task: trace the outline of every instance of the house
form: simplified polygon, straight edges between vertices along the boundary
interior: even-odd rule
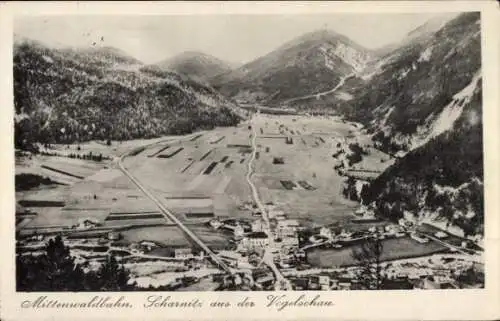
[[[251,232],[244,236],[240,243],[242,247],[243,247],[248,250],[253,249],[261,249],[265,248],[270,245],[269,244],[269,239],[266,233],[262,232]]]
[[[392,235],[398,237],[404,236],[404,229],[402,226],[393,224],[390,224],[385,226],[385,231],[388,235]]]
[[[94,228],[100,225],[99,221],[91,218],[87,218],[79,220],[78,224],[74,225],[73,228],[79,230],[85,230]]]
[[[352,283],[350,282],[339,282],[337,287],[339,291],[340,290],[350,290],[352,285]]]
[[[238,224],[234,227],[233,234],[236,239],[239,239],[243,237],[244,235],[244,228],[239,224]]]
[[[297,220],[289,219],[285,219],[287,220],[282,220],[277,222],[276,232],[278,236],[278,237],[283,238],[286,236],[295,236],[296,233],[300,225]]]
[[[194,257],[191,249],[189,248],[178,248],[174,250],[174,255],[176,259],[191,259]]]
[[[359,216],[363,216],[364,214],[367,210],[366,206],[362,205],[355,211],[355,214]]]
[[[297,236],[295,235],[291,236],[286,236],[281,239],[281,248],[285,247],[289,251],[297,248],[299,244],[299,241]]]
[[[394,155],[395,158],[401,158],[405,156],[406,154],[406,152],[402,150],[401,150],[396,153]]]
[[[232,251],[228,251],[222,250],[224,251],[220,251],[217,253],[219,257],[230,264],[231,266],[236,267],[240,267],[242,266],[249,267],[249,257],[245,256],[244,256],[240,253]]]
[[[282,213],[275,215],[274,219],[278,220],[276,221],[286,220],[287,218],[286,214]]]
[[[238,274],[236,274],[233,279],[234,286],[235,285],[237,286],[242,284],[242,279],[240,275]]]
[[[448,235],[448,234],[442,231],[439,231],[435,233],[434,236],[439,239],[443,239],[449,236]]]
[[[410,237],[420,243],[425,244],[423,243],[428,243],[429,241],[429,239],[424,236],[421,236],[415,232],[410,234]]]
[[[138,244],[140,244],[140,246],[152,248],[158,247],[158,246],[155,242],[147,241],[142,241]]]
[[[419,288],[426,289],[446,289],[455,288],[457,287],[454,281],[447,277],[431,276],[422,280],[418,285]]]
[[[327,275],[321,275],[319,276],[318,277],[318,282],[321,289],[322,290],[329,290],[330,288],[330,277]]]
[[[211,227],[212,227],[215,229],[221,228],[220,227],[224,224],[221,222],[217,219],[211,219],[209,223]]]
[[[112,231],[107,234],[108,241],[109,240],[115,241],[120,239],[121,238],[121,234],[118,232],[117,232]]]
[[[282,216],[286,216],[285,215],[284,211],[280,210],[277,210],[273,208],[268,211],[268,216],[270,219]]]
[[[294,254],[297,259],[302,260],[306,258],[306,254],[304,250],[297,250]]]
[[[408,211],[404,211],[403,214],[403,218],[407,221],[414,223],[417,221],[416,217],[413,213]]]
[[[256,283],[263,287],[267,287],[273,284],[275,280],[275,279],[273,275],[264,275],[266,276],[262,276],[256,279],[255,278],[255,283]]]
[[[269,276],[265,276],[255,279],[254,283],[257,285],[258,285],[263,288],[267,288],[273,285],[275,281],[274,277],[270,275]]]
[[[329,239],[331,239],[333,236],[331,229],[327,227],[323,226],[322,228],[321,226],[320,233],[318,233],[322,236],[327,237]]]
[[[141,241],[138,245],[138,246],[143,252],[146,251],[150,251],[154,248],[158,247],[159,246],[155,243],[150,241]]]
[[[402,227],[406,229],[409,229],[413,227],[415,225],[412,222],[407,220],[403,218],[401,218],[398,222],[398,224]]]
[[[339,235],[340,237],[344,238],[348,238],[352,237],[353,233],[348,231],[344,229],[342,229]]]
[[[260,219],[256,219],[258,220],[254,220],[251,224],[251,228],[252,232],[262,232],[264,228],[264,224],[262,220]]]

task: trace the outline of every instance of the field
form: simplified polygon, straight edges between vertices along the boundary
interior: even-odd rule
[[[192,245],[185,236],[180,229],[174,226],[157,226],[153,227],[145,227],[129,229],[121,232],[123,236],[127,241],[134,242],[139,242],[143,240],[153,241],[159,243],[164,246],[175,247],[190,247]],[[228,236],[220,233],[214,233],[210,228],[200,225],[191,225],[188,227],[213,249],[221,249],[228,246]]]
[[[276,117],[267,116],[259,118],[257,124],[264,134],[257,138],[257,144],[261,146],[259,159],[255,161],[256,173],[254,178],[259,188],[259,192],[264,202],[272,202],[279,205],[290,217],[299,219],[305,224],[314,222],[320,224],[328,224],[349,216],[356,204],[346,201],[340,194],[343,178],[337,175],[333,169],[334,161],[331,157],[331,151],[334,145],[334,138],[343,136],[351,129],[347,125],[327,119],[317,118],[300,118],[300,121],[293,121],[300,116],[284,116]],[[283,158],[283,164],[272,164],[275,157]],[[286,137],[292,137],[291,142],[287,143]]]
[[[383,253],[381,259],[384,260],[393,260],[411,257],[422,256],[442,252],[447,250],[446,247],[435,242],[431,242],[423,244],[417,242],[409,237],[403,237],[405,238],[389,239],[383,241]],[[348,266],[356,264],[356,261],[353,259],[352,254],[353,246],[340,249],[314,249],[306,255],[309,263],[315,266],[321,267]]]
[[[248,128],[241,126],[237,128],[219,128],[208,134],[192,139],[184,139],[172,150],[183,149],[169,158],[147,158],[142,155],[125,159],[125,166],[150,189],[159,195],[167,207],[177,214],[202,213],[213,213],[217,216],[251,217],[247,210],[238,209],[243,202],[250,200],[249,188],[245,179],[248,157],[241,150],[242,146],[249,146]],[[182,215],[178,217],[185,220],[190,215]],[[206,204],[201,204],[203,198]]]
[[[273,202],[289,216],[300,220],[304,223],[313,226],[338,222],[346,222],[352,218],[352,211],[358,204],[347,200],[341,194],[345,178],[338,175],[334,169],[336,161],[331,155],[336,151],[338,142],[346,137],[359,137],[360,144],[369,146],[369,138],[364,136],[357,127],[352,124],[343,122],[333,117],[310,117],[294,115],[258,115],[252,124],[257,132],[257,156],[254,162],[255,173],[252,178],[255,183],[264,202]],[[181,206],[169,204],[170,198],[163,203],[177,213],[187,213],[195,208],[193,196],[212,199],[214,215],[244,218],[251,218],[250,213],[241,206],[251,200],[249,187],[245,177],[248,170],[251,148],[250,136],[252,129],[248,123],[243,123],[235,128],[218,128],[207,134],[171,143],[176,145],[166,150],[180,151],[169,158],[149,158],[145,156],[158,151],[160,147],[152,145],[145,153],[125,159],[126,167],[151,190],[164,198],[177,197],[186,201]],[[386,157],[389,161],[389,156],[370,150],[369,154],[363,158],[363,166],[372,166],[376,171],[390,163],[381,163],[380,158]],[[283,164],[273,164],[274,158],[283,158]],[[186,219],[186,215],[179,218]]]
[[[253,162],[254,172],[253,178],[263,202],[273,202],[290,217],[299,219],[303,224],[311,226],[348,222],[357,203],[345,200],[340,194],[345,178],[338,175],[333,168],[336,160],[331,156],[336,150],[337,140],[352,134],[356,127],[333,118],[290,115],[283,116],[259,115],[251,124],[243,123],[236,127],[218,128],[211,131],[184,137],[168,137],[119,143],[113,141],[110,147],[100,142],[93,142],[79,145],[81,152],[101,153],[115,158],[126,151],[135,149],[141,151],[125,158],[123,162],[128,171],[134,176],[182,221],[194,223],[205,221],[214,216],[247,219],[252,219],[251,212],[242,205],[252,201],[246,176],[251,155],[251,126],[256,126],[258,156]],[[37,189],[15,194],[19,200],[65,201],[65,207],[34,208],[37,215],[22,227],[67,226],[76,224],[84,218],[92,218],[109,227],[124,225],[169,223],[157,214],[158,208],[124,176],[113,161],[95,162],[58,157],[38,158],[35,166],[24,166],[24,171],[28,168],[41,168],[41,164],[59,170],[55,171],[44,168],[53,176],[65,176],[72,185]],[[184,244],[188,241],[175,227],[155,226],[127,230],[124,238],[134,240],[150,235],[154,240],[167,244]],[[212,246],[227,246],[227,235],[212,231],[201,225],[195,225],[194,230]],[[78,145],[52,147],[60,152],[65,150],[73,151]],[[273,158],[283,158],[283,164],[273,164]]]

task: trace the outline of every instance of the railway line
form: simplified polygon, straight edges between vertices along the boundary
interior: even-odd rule
[[[151,192],[135,177],[127,170],[122,161],[131,154],[135,151],[133,150],[124,154],[119,158],[118,162],[118,166],[121,171],[157,206],[160,210],[162,215],[167,219],[169,223],[172,222],[176,225],[193,241],[210,257],[217,266],[226,272],[232,275],[234,273],[232,269],[215,253],[200,239],[183,223]],[[143,146],[139,148],[146,148]]]

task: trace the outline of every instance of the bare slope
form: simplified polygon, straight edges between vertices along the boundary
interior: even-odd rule
[[[322,30],[306,34],[285,44],[276,50],[245,65],[231,72],[214,78],[211,82],[213,86],[224,94],[246,102],[258,102],[271,105],[275,105],[292,98],[323,91],[333,87],[345,76],[363,68],[367,61],[371,58],[370,52],[343,36],[332,31]]]

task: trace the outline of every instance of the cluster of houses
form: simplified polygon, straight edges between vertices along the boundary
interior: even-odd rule
[[[384,275],[390,280],[405,280],[412,284],[414,288],[429,289],[437,289],[458,288],[457,279],[461,274],[475,266],[476,262],[468,256],[443,255],[436,255],[426,258],[418,258],[402,261],[404,262],[391,262],[384,265]]]
[[[336,233],[330,228],[326,226],[321,227],[318,235],[312,235],[309,240],[312,243],[335,242],[347,242],[356,241],[365,238],[370,235],[377,234],[379,238],[383,239],[387,237],[404,237],[406,233],[404,228],[398,225],[394,224],[388,224],[384,226],[373,226],[369,228],[365,231],[352,232],[346,229],[342,229],[340,232]],[[342,244],[335,243],[335,247],[341,248]]]
[[[272,204],[265,204],[268,215],[268,219],[272,222],[272,228],[269,232],[267,225],[261,217],[257,218],[250,223],[242,222],[238,222],[233,219],[222,221],[218,219],[214,219],[209,222],[214,229],[225,228],[233,232],[233,238],[237,243],[236,251],[232,254],[224,253],[224,258],[234,264],[236,263],[245,265],[249,263],[245,255],[251,253],[258,253],[262,254],[265,251],[270,251],[275,259],[275,262],[279,264],[283,267],[290,267],[298,256],[304,256],[302,252],[298,251],[299,245],[298,231],[302,228],[297,220],[288,219],[283,211],[278,209]],[[259,210],[253,209],[255,213]],[[271,237],[268,233],[272,233]]]
[[[386,289],[451,289],[461,287],[457,281],[461,274],[475,266],[476,262],[472,259],[466,256],[446,255],[434,255],[430,257],[409,259],[398,261],[383,263],[381,275],[383,280],[382,287]],[[296,290],[359,290],[364,289],[359,276],[358,267],[347,267],[345,268],[332,269],[331,271],[318,271],[314,273],[302,273],[296,270],[288,276]]]
[[[78,230],[88,230],[101,226],[101,224],[98,220],[91,218],[83,218],[79,220],[78,223],[72,226],[71,225],[71,229]]]

